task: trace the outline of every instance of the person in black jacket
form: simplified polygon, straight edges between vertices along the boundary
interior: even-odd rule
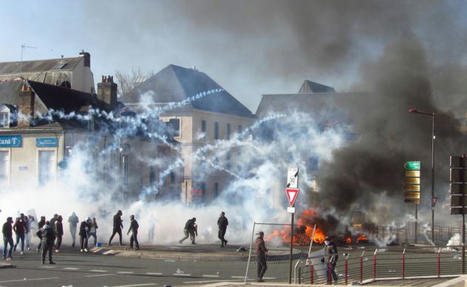
[[[226,246],[228,241],[224,238],[226,231],[228,223],[228,220],[225,216],[225,212],[222,211],[220,216],[217,222],[219,230],[218,233],[218,237],[221,241],[221,247],[222,247]]]
[[[130,247],[133,248],[133,241],[135,244],[135,249],[138,250],[139,250],[139,245],[137,237],[139,225],[137,221],[135,219],[134,215],[132,215],[130,216],[130,220],[131,222],[130,227],[127,233],[127,236],[130,232],[131,231],[132,233],[130,239]]]
[[[2,228],[3,238],[4,244],[3,255],[3,259],[6,260],[11,259],[12,257],[13,245],[12,226],[13,221],[12,217],[8,217]],[[7,258],[8,243],[10,246],[10,248],[8,252],[8,256]]]
[[[42,264],[45,264],[45,258],[48,252],[49,263],[51,264],[55,264],[52,259],[52,254],[55,238],[55,233],[53,229],[51,228],[49,220],[48,222],[47,220],[41,231],[42,243]]]
[[[15,224],[13,225],[13,229],[16,235],[16,242],[14,246],[14,250],[16,251],[17,246],[20,241],[22,243],[20,244],[21,250],[20,254],[23,255],[24,253],[24,243],[27,226],[26,225],[24,214],[21,214],[21,216],[17,218]]]
[[[63,225],[62,223],[63,219],[61,215],[60,214],[57,218],[57,219],[55,222],[55,228],[54,228],[56,239],[56,247],[55,252],[59,252],[61,246],[63,234]]]
[[[113,232],[109,240],[109,244],[108,245],[110,246],[113,238],[118,232],[119,237],[119,241],[120,245],[123,245],[122,240],[122,230],[123,226],[121,217],[122,215],[122,211],[120,210],[118,210],[117,214],[114,215],[113,220]]]
[[[88,252],[88,235],[89,223],[85,220],[86,221],[82,221],[79,228],[80,244],[80,252]]]
[[[39,244],[37,248],[37,252],[39,252],[41,250],[42,240],[42,231],[41,231],[46,222],[45,217],[46,216],[41,216],[40,221],[38,223],[38,232],[37,230],[36,234],[39,238]]]
[[[179,241],[180,244],[184,242],[183,241],[189,237],[191,238],[192,244],[196,244],[195,241],[195,236],[197,236],[197,228],[196,219],[194,216],[193,218],[188,220],[185,225],[184,230],[184,235],[186,236]]]

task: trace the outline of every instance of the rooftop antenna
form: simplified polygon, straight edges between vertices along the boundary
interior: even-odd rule
[[[22,69],[23,59],[24,49],[37,49],[37,47],[27,45],[23,43],[22,45],[21,43],[21,52],[20,69],[20,73],[22,73]]]

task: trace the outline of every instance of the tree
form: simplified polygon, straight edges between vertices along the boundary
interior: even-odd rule
[[[127,73],[116,70],[115,74],[118,84],[118,93],[120,101],[127,102],[134,102],[139,100],[132,95],[132,91],[138,86],[153,75],[153,72],[147,73],[142,72],[140,68],[136,68]]]

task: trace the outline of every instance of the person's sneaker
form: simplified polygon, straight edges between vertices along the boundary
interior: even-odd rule
[[[86,252],[87,254],[88,250],[87,247],[86,249],[85,247],[84,252]]]
[[[26,249],[29,251],[32,249],[29,247]]]
[[[10,256],[6,258],[6,261],[11,261],[12,259],[12,257]]]
[[[257,282],[264,282],[264,280],[260,278],[261,279],[257,279]]]
[[[57,249],[54,251],[57,253],[59,253],[59,250]]]
[[[84,249],[80,249],[80,252],[84,252]]]
[[[49,264],[55,265],[56,263],[52,261],[50,261]]]
[[[24,255],[24,252],[22,251],[21,250],[20,255]]]

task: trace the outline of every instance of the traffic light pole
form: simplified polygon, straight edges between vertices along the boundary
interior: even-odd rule
[[[465,193],[464,195],[465,189],[465,184],[461,184],[460,189],[460,191],[462,195],[462,274],[465,274],[465,211]],[[464,153],[460,159],[460,165],[461,167],[465,166],[464,163],[465,159],[465,155]],[[464,183],[465,181],[464,174],[462,171],[460,174],[460,182]]]
[[[434,224],[435,204],[434,186],[435,184],[435,114],[433,111],[432,116],[432,146],[431,150],[432,156],[432,161],[431,165],[432,173],[432,186],[431,191],[432,203],[431,201],[432,209],[432,218],[431,235],[433,244],[435,244],[434,237]]]
[[[293,283],[292,282],[292,272],[293,246],[294,227],[294,213],[291,213],[291,232],[290,247],[289,264],[289,284]]]
[[[418,227],[418,206],[419,205],[415,204],[415,230],[414,235],[415,233],[414,238],[415,244],[417,243],[417,239]]]

